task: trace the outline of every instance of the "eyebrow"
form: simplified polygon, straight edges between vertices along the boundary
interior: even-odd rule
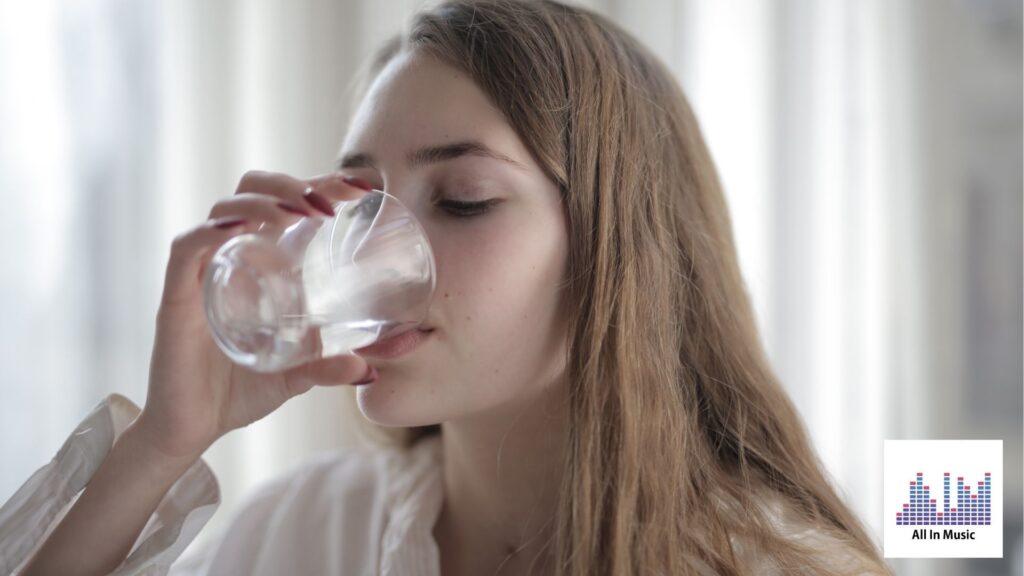
[[[465,156],[474,156],[490,158],[506,162],[525,169],[524,165],[517,161],[488,147],[477,141],[464,141],[450,144],[424,147],[409,153],[406,157],[406,161],[409,167],[413,168],[427,164],[441,162]],[[371,155],[364,153],[345,154],[337,163],[337,169],[368,167],[376,168],[375,160]]]

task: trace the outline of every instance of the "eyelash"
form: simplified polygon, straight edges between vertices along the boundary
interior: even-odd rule
[[[497,203],[494,199],[477,202],[470,202],[454,200],[440,200],[437,205],[443,208],[454,217],[459,218],[468,218],[481,215],[487,213],[490,209],[491,205]],[[379,198],[374,196],[366,196],[367,200],[359,202],[356,209],[361,211],[371,217],[375,215],[379,205]],[[371,200],[378,200],[377,203]]]
[[[469,218],[487,213],[494,202],[493,200],[478,202],[467,202],[452,200],[443,200],[437,204],[457,218]]]

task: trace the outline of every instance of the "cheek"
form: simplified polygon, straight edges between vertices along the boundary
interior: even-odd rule
[[[447,325],[446,344],[458,363],[456,369],[472,371],[475,378],[506,373],[521,379],[550,356],[559,301],[558,287],[562,279],[566,256],[565,232],[560,219],[525,211],[519,218],[494,218],[447,232],[437,247],[438,281],[435,303],[440,307],[439,315]]]

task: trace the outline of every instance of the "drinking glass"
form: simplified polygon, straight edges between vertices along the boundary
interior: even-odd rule
[[[343,354],[415,328],[424,321],[435,289],[435,261],[426,233],[411,212],[393,195],[374,189],[357,198],[334,203],[334,218],[305,217],[284,229],[263,225],[259,231],[234,237],[218,249],[206,270],[203,287],[206,318],[216,343],[231,360],[259,372],[281,371],[313,360]]]

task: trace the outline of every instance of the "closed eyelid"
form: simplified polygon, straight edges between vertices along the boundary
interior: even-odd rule
[[[466,201],[484,200],[507,191],[510,185],[492,177],[476,177],[464,175],[460,175],[448,179],[440,178],[437,187],[457,195],[466,197]]]

